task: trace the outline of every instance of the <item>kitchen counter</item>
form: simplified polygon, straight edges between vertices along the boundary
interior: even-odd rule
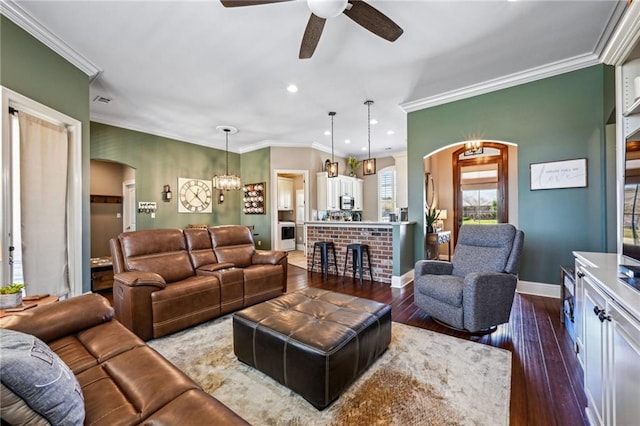
[[[412,225],[416,222],[394,222],[382,221],[384,222],[376,221],[309,221],[304,223],[307,225],[338,226],[357,227],[369,227],[392,228],[393,226],[408,225]]]
[[[360,243],[369,245],[374,281],[389,284],[393,287],[402,287],[413,280],[414,256],[414,236],[413,228],[415,222],[346,221],[309,221],[304,223],[306,237],[307,257],[308,270],[311,270],[314,243],[318,241],[330,241],[334,243],[338,260],[338,274],[343,275],[346,250],[347,245],[353,243]],[[316,270],[318,271],[319,259],[316,259]],[[351,276],[350,265],[346,275]],[[335,271],[330,267],[330,273]],[[364,262],[367,266],[366,256]]]

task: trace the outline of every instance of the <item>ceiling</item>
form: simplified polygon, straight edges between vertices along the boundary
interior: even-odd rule
[[[225,8],[216,0],[192,1],[25,1],[5,0],[7,5],[3,13],[14,20],[17,13],[68,56],[85,65],[93,79],[90,88],[91,120],[216,148],[225,149],[224,134],[216,131],[216,125],[236,126],[240,131],[229,138],[229,150],[241,153],[267,146],[312,147],[331,153],[329,111],[335,111],[334,142],[336,155],[367,158],[367,108],[363,101],[372,99],[371,117],[379,122],[371,126],[371,156],[384,156],[406,150],[407,112],[595,64],[624,7],[625,1],[506,1],[369,1],[404,29],[404,33],[394,44],[377,37],[342,14],[328,20],[313,58],[298,60],[299,47],[310,12],[305,0],[247,7]],[[292,83],[300,89],[292,94],[285,89]],[[93,100],[98,96],[111,99],[108,104]]]

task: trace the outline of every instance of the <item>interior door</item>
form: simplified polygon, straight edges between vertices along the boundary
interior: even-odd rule
[[[508,147],[503,144],[488,142],[483,142],[483,154],[469,156],[465,155],[466,148],[464,146],[453,153],[454,211],[454,242],[457,241],[457,234],[460,227],[465,223],[485,224],[496,223],[508,223]]]
[[[136,205],[136,193],[135,180],[131,180],[123,182],[123,232],[136,231],[136,220],[137,216]]]

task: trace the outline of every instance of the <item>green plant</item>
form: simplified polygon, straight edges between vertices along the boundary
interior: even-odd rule
[[[25,286],[24,284],[20,283],[12,283],[14,284],[7,285],[0,287],[0,294],[12,294],[19,293]]]
[[[351,157],[348,157],[347,162],[348,166],[350,167],[352,171],[355,171],[360,165],[362,163],[353,156],[349,156]]]
[[[435,209],[436,208],[432,209],[428,208],[426,213],[425,216],[426,221],[428,226],[433,226],[434,223],[438,220],[440,213],[440,211]]]

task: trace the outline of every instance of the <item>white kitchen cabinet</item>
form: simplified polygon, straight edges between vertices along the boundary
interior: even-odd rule
[[[575,252],[578,270],[583,274],[576,281],[576,293],[579,279],[582,283],[582,299],[576,298],[576,321],[582,320],[582,329],[581,336],[583,348],[584,388],[587,399],[586,414],[590,424],[608,426],[637,424],[640,414],[640,292],[623,281],[618,270],[619,261],[616,254]]]
[[[293,179],[281,177],[277,177],[277,188],[278,210],[294,210],[294,192],[293,188],[294,186]]]
[[[317,173],[317,209],[321,211],[335,211],[340,210],[339,200],[341,188],[340,179],[339,177],[331,178],[328,177],[326,172]]]
[[[350,177],[346,176],[340,176],[338,177],[340,184],[340,195],[343,196],[353,196],[353,185],[354,179]]]
[[[354,179],[353,186],[353,194],[354,204],[353,211],[363,211],[363,179]]]

